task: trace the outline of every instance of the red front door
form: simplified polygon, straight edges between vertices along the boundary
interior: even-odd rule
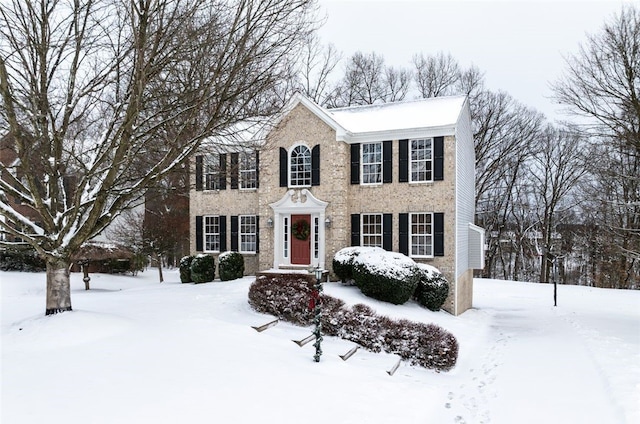
[[[310,265],[311,229],[311,215],[291,215],[291,232],[290,236],[291,244],[291,264],[300,265]]]

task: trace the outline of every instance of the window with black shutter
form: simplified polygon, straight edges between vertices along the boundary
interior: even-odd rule
[[[238,189],[239,175],[239,154],[237,153],[231,153],[231,164],[230,162],[231,170],[231,178],[230,185],[231,189]]]
[[[444,256],[444,213],[433,213],[434,223],[434,256]]]
[[[220,172],[219,179],[219,189],[224,190],[226,189],[227,171],[227,155],[225,154],[220,154],[219,157],[219,168]]]
[[[356,143],[357,144],[351,144],[351,184],[360,184],[360,144]]]
[[[320,146],[319,144],[312,147],[311,158],[311,186],[320,186]]]
[[[405,139],[399,141],[399,182],[409,182],[409,140]]]
[[[280,187],[288,187],[288,153],[286,149],[280,146],[279,153],[279,173]]]
[[[202,252],[203,250],[203,243],[204,239],[203,232],[203,217],[201,216],[196,216],[195,224],[196,250],[198,252]]]
[[[399,213],[399,252],[408,256],[409,254],[409,213]]]
[[[195,186],[197,191],[202,191],[203,189],[203,156],[199,154],[196,158],[195,175],[196,173]]]
[[[352,214],[351,217],[351,246],[360,246],[360,214]]]
[[[392,141],[384,141],[383,144],[383,183],[392,183]]]
[[[231,251],[236,252],[238,251],[238,235],[239,217],[234,215],[230,217],[231,232],[230,249]]]
[[[393,250],[392,241],[392,232],[393,234],[392,225],[392,214],[383,214],[383,218],[382,225],[383,235],[382,246],[384,250],[391,251]]]
[[[226,216],[219,216],[219,221],[220,243],[220,252],[226,251],[227,250],[226,235]]]
[[[434,181],[442,181],[444,178],[444,137],[434,137],[434,175],[433,177]]]

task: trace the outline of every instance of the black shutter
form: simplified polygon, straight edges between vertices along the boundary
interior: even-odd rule
[[[286,149],[281,147],[279,151],[280,179],[280,187],[288,187],[288,154]]]
[[[259,216],[256,216],[255,220],[256,222],[256,253],[259,253],[260,237],[260,231],[259,220]]]
[[[195,226],[196,226],[195,236],[196,238],[196,251],[198,252],[202,252],[203,250],[203,217],[201,216],[196,216]]]
[[[259,188],[259,176],[260,178],[259,169],[259,151],[257,150],[256,149],[255,154],[256,180],[256,188]]]
[[[226,216],[219,216],[219,220],[220,240],[220,252],[223,252],[227,250],[226,235]]]
[[[238,252],[238,239],[239,217],[237,216],[231,216],[230,221],[231,229],[231,233],[230,250],[234,252]]]
[[[239,154],[237,153],[231,153],[231,164],[230,162],[231,170],[231,177],[230,188],[233,189],[238,189],[239,173]]]
[[[226,161],[227,155],[225,154],[220,154],[219,157],[219,167],[220,171],[219,178],[219,186],[221,190],[225,190],[226,188],[227,172],[227,159]]]
[[[393,250],[392,235],[393,232],[392,227],[392,214],[383,214],[382,228],[383,230],[383,241],[382,246],[384,250],[391,251]]]
[[[202,191],[203,189],[203,156],[199,154],[196,158],[195,173],[196,173],[195,180],[195,186],[197,191]]]
[[[442,181],[444,178],[444,137],[434,137],[434,181]]]
[[[399,182],[409,182],[409,140],[405,139],[399,141]]]
[[[311,186],[320,186],[320,146],[319,144],[312,147],[311,158]]]
[[[444,213],[433,213],[434,221],[434,256],[444,256]]]
[[[360,174],[359,176],[360,168],[360,143],[351,144],[351,184],[360,184]]]
[[[358,214],[352,214],[351,217],[351,246],[360,246],[360,215]]]
[[[399,252],[408,256],[409,256],[409,213],[399,213]]]
[[[384,141],[383,144],[383,183],[392,183],[392,141]]]

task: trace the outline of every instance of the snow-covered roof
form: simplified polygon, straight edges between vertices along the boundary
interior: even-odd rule
[[[213,146],[217,150],[221,152],[235,152],[247,149],[253,149],[263,144],[269,131],[272,129],[272,119],[268,118],[256,118],[251,120],[246,120],[238,122],[231,126],[222,130],[216,135],[205,139],[202,144],[202,149],[206,149]]]
[[[464,109],[468,107],[466,96],[450,96],[382,104],[331,109],[322,108],[301,94],[297,94],[287,111],[299,104],[303,104],[327,124],[336,130],[336,140],[351,143],[374,141],[378,141],[382,139],[397,139],[446,135],[454,135],[456,126]]]
[[[389,103],[377,105],[361,106],[327,110],[330,115],[343,127],[352,133],[364,133],[438,127],[447,127],[454,126],[458,120],[465,101],[465,96],[454,96],[452,97],[441,97],[402,102]]]

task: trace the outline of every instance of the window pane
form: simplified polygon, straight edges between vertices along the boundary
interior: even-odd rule
[[[361,219],[362,225],[361,235],[362,239],[361,245],[367,247],[367,246],[376,247],[382,247],[382,214],[363,214]]]
[[[255,152],[244,152],[239,155],[239,166],[240,188],[243,189],[253,189],[257,187],[257,183],[256,156]]]
[[[220,168],[220,156],[217,154],[210,154],[205,157],[204,168],[205,186],[205,190],[215,190],[220,188],[220,179],[221,175]]]
[[[411,256],[432,256],[432,213],[415,213],[411,215]]]
[[[371,143],[362,145],[362,180],[363,184],[377,184],[382,182],[382,143]]]
[[[256,252],[256,236],[257,232],[256,223],[256,216],[240,216],[240,230],[239,234],[240,238],[240,252]]]
[[[220,239],[219,216],[204,216],[204,225],[205,251],[220,251]]]
[[[410,165],[411,169],[411,182],[432,181],[432,139],[420,139],[418,140],[411,140],[411,161]]]
[[[298,146],[291,152],[290,165],[290,186],[311,186],[311,151],[305,146]]]

